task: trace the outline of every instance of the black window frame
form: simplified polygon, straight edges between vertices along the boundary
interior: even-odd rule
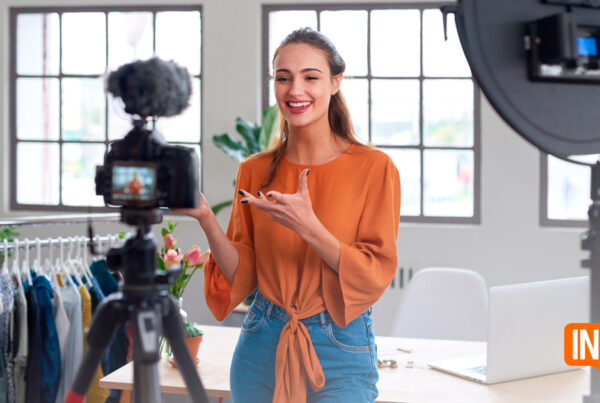
[[[368,127],[369,142],[371,139],[371,79],[404,79],[408,77],[380,77],[371,75],[370,38],[370,28],[371,10],[398,10],[419,9],[421,21],[420,28],[420,73],[418,77],[409,77],[420,81],[419,107],[420,121],[419,133],[420,141],[418,146],[408,146],[374,145],[378,148],[405,149],[416,149],[420,151],[420,176],[421,180],[420,215],[416,216],[409,216],[401,215],[401,222],[414,223],[459,224],[466,224],[477,225],[481,224],[481,98],[481,91],[475,79],[471,74],[471,79],[473,83],[473,108],[474,130],[473,147],[439,147],[423,146],[423,79],[469,79],[465,77],[444,76],[440,77],[425,77],[423,73],[423,11],[430,9],[437,9],[448,3],[392,3],[346,3],[324,4],[270,4],[262,6],[262,104],[263,110],[269,106],[269,81],[271,77],[269,73],[269,12],[281,11],[309,10],[317,12],[317,29],[320,29],[320,15],[321,11],[363,10],[367,11],[367,76],[346,76],[350,78],[367,79],[369,96]],[[474,155],[474,185],[473,215],[469,217],[437,216],[427,216],[423,215],[424,200],[423,196],[424,188],[424,170],[423,155],[425,150],[436,150],[434,149],[449,150],[472,150]]]
[[[61,79],[71,77],[96,78],[103,77],[104,74],[62,74],[62,54],[59,57],[59,71],[57,75],[18,75],[16,70],[17,64],[17,16],[23,14],[36,14],[55,13],[59,14],[59,46],[62,53],[62,14],[78,12],[101,12],[106,14],[106,66],[108,66],[109,39],[108,26],[108,13],[113,12],[151,12],[153,16],[153,45],[154,51],[156,44],[156,16],[157,12],[196,11],[200,13],[200,74],[190,74],[191,78],[200,80],[200,138],[198,142],[172,142],[168,144],[190,145],[199,146],[200,156],[201,192],[204,184],[203,175],[204,158],[202,158],[204,133],[203,95],[204,53],[204,14],[202,5],[145,5],[141,4],[124,6],[67,6],[45,7],[10,7],[9,38],[10,45],[9,78],[9,97],[10,105],[9,110],[10,156],[8,154],[10,171],[10,189],[9,206],[11,211],[21,211],[25,210],[36,211],[71,212],[114,212],[114,209],[103,206],[75,206],[62,204],[63,158],[63,144],[105,144],[105,150],[114,139],[109,139],[108,113],[105,114],[105,133],[104,140],[63,140],[62,135],[62,90]],[[59,81],[59,138],[55,140],[43,140],[17,139],[17,106],[16,85],[18,77],[57,77]],[[59,144],[59,205],[17,203],[17,143],[40,143]],[[105,111],[108,111],[108,95],[104,94]]]

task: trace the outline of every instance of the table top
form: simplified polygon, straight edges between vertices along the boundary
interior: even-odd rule
[[[485,342],[475,342],[387,337],[376,336],[379,359],[394,359],[399,364],[397,368],[385,368],[379,369],[380,378],[377,384],[379,396],[376,402],[408,402],[412,401],[427,402],[509,402],[513,403],[538,401],[562,403],[573,402],[581,403],[583,394],[589,392],[589,370],[578,370],[490,385],[485,385],[459,377],[437,371],[428,367],[427,363],[436,360],[485,353]],[[197,369],[208,395],[218,397],[230,397],[229,386],[229,367],[240,331],[240,328],[202,325],[204,336],[198,355],[200,360]],[[161,389],[165,393],[187,394],[187,388],[178,370],[173,368],[163,358],[158,365]],[[131,362],[101,379],[100,386],[105,388],[131,390],[133,383],[133,365]],[[411,354],[396,350],[397,348],[412,350]],[[414,363],[412,368],[406,367],[407,360]]]

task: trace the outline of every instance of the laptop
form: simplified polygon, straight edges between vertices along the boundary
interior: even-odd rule
[[[589,278],[586,276],[494,287],[490,288],[488,305],[487,354],[442,360],[429,363],[432,368],[479,382],[489,384],[577,369],[581,367],[567,366],[564,361],[564,327],[569,323],[589,323]]]

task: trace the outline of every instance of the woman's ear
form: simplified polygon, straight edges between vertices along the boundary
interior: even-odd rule
[[[339,92],[343,75],[342,73],[332,77],[332,87],[331,96],[333,96]]]

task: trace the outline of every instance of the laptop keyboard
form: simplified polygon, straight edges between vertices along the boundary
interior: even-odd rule
[[[480,366],[467,369],[471,372],[474,372],[482,375],[486,375],[486,366],[484,365]]]

